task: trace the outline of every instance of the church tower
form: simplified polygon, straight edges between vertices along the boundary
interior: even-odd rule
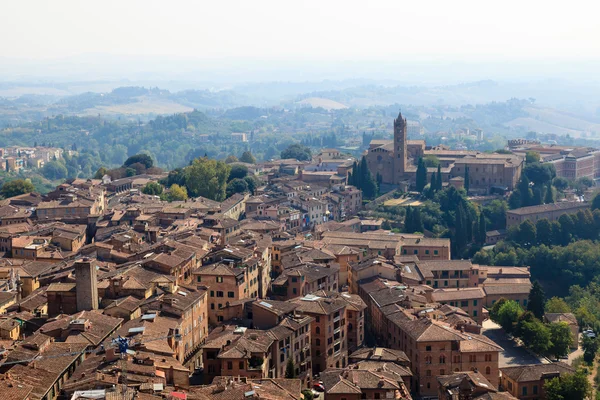
[[[401,112],[400,112],[397,119],[394,120],[394,163],[393,161],[394,169],[394,184],[399,184],[404,178],[405,172],[407,168],[407,126],[406,119],[402,117]]]

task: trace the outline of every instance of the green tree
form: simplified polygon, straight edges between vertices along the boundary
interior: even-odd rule
[[[107,174],[108,171],[107,168],[104,167],[100,167],[96,172],[94,176],[94,179],[102,179],[103,176]]]
[[[442,190],[443,186],[443,180],[441,172],[441,165],[438,164],[437,168],[436,185],[436,191]]]
[[[404,232],[406,233],[410,233],[414,232],[413,218],[412,215],[413,211],[411,206],[407,206],[405,215],[404,224]]]
[[[286,379],[292,379],[296,378],[296,375],[294,363],[292,359],[292,357],[289,357],[286,365],[285,376]]]
[[[520,207],[524,207],[532,205],[533,200],[533,196],[530,187],[530,182],[527,175],[523,174],[521,180],[518,185],[518,189],[520,197],[521,202]]]
[[[154,166],[154,162],[150,156],[146,154],[141,153],[130,157],[124,162],[123,167],[128,167],[136,163],[140,163],[144,165],[146,169],[151,168]]]
[[[254,164],[256,163],[256,159],[253,154],[249,151],[244,151],[240,158],[240,161],[245,163]]]
[[[595,195],[592,201],[592,205],[591,206],[592,210],[600,209],[600,193]]]
[[[553,355],[556,359],[568,355],[570,346],[573,340],[577,340],[573,335],[569,326],[566,322],[559,322],[557,323],[553,323],[547,324],[550,332],[550,340],[551,344],[549,349],[549,353]]]
[[[427,171],[423,158],[419,158],[416,174],[416,190],[422,194],[423,190],[427,183]]]
[[[34,186],[30,180],[18,179],[4,183],[0,191],[0,195],[5,198],[9,198],[23,194],[32,192],[35,190]]]
[[[599,347],[599,342],[597,338],[591,338],[586,335],[583,336],[582,347],[584,352],[583,356],[586,363],[591,363],[595,360]]]
[[[537,244],[537,234],[535,225],[529,220],[524,220],[519,226],[519,232],[517,238],[517,242],[521,245],[527,247]]]
[[[228,180],[230,181],[237,178],[238,179],[242,179],[248,175],[248,167],[244,165],[238,165],[240,164],[231,166],[230,174],[229,175]]]
[[[150,195],[160,196],[163,192],[163,186],[156,182],[148,182],[142,189],[142,193]]]
[[[546,381],[544,385],[544,390],[547,400],[584,400],[590,398],[592,391],[591,385],[585,372],[581,369],[573,373],[566,373],[558,377]]]
[[[555,202],[555,198],[553,189],[552,185],[548,185],[546,188],[544,200],[544,204],[551,204]]]
[[[534,163],[538,163],[540,160],[540,155],[538,152],[532,151],[527,151],[526,154],[526,163],[529,164]]]
[[[237,162],[239,161],[237,157],[234,155],[229,155],[225,160],[224,162],[227,164],[231,164],[232,163]]]
[[[433,168],[438,167],[440,166],[440,162],[438,157],[434,155],[425,155],[427,156],[423,157],[424,163],[427,168]]]
[[[519,329],[520,331],[520,337],[526,347],[530,349],[535,353],[541,355],[547,353],[551,345],[551,334],[549,329],[543,323],[536,319],[532,321],[525,321]]]
[[[528,178],[529,181],[533,182],[536,186],[540,187],[549,184],[556,177],[556,173],[555,168],[553,164],[543,163],[545,164],[537,163],[527,164],[523,170],[523,175]]]
[[[246,183],[247,183],[248,187],[248,191],[252,194],[254,194],[256,189],[260,184],[260,182],[255,176],[249,175],[243,178]]]
[[[571,310],[568,304],[562,299],[558,297],[551,297],[546,303],[545,308],[545,312],[550,313],[569,313],[572,311]]]
[[[549,246],[553,244],[552,230],[552,226],[549,220],[545,218],[536,221],[536,226],[537,244],[543,244]]]
[[[555,188],[559,191],[562,192],[568,188],[569,186],[569,182],[566,178],[560,177],[555,177],[552,183]]]
[[[487,231],[486,224],[486,220],[485,216],[483,212],[481,212],[479,218],[479,222],[477,232],[476,240],[478,244],[482,245],[486,243],[486,235]]]
[[[247,182],[243,179],[237,178],[232,179],[227,185],[226,190],[227,197],[229,197],[236,193],[243,193],[248,191],[248,186]]]
[[[53,180],[64,179],[67,177],[68,173],[67,167],[62,162],[58,161],[48,161],[42,169],[42,175],[48,179]]]
[[[168,201],[183,201],[187,199],[188,199],[188,194],[186,188],[178,185],[174,184],[169,188],[169,192],[167,197]]]
[[[499,308],[495,316],[494,322],[498,323],[507,333],[511,333],[515,330],[517,321],[523,312],[519,304],[512,300],[506,300]]]
[[[196,158],[190,166],[186,167],[186,174],[185,185],[190,195],[194,197],[201,196],[218,201],[223,201],[226,197],[226,190],[227,182],[230,172],[230,166],[221,161],[205,158]]]
[[[292,144],[285,149],[281,153],[281,159],[295,159],[299,161],[308,161],[312,159],[312,154],[311,149],[307,147],[300,144]]]
[[[469,171],[469,167],[467,166],[465,166],[464,183],[464,187],[467,194],[469,193],[470,183]]]
[[[546,301],[544,290],[537,280],[533,284],[529,293],[528,300],[527,309],[533,313],[537,318],[541,319],[544,314],[544,308]]]
[[[423,233],[424,231],[424,227],[421,216],[420,207],[415,207],[415,208],[412,214],[413,222],[413,232],[418,232]]]

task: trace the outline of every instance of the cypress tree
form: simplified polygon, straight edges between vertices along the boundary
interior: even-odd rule
[[[437,190],[436,174],[434,173],[431,174],[430,188],[431,189],[429,189],[432,194]]]
[[[544,291],[538,281],[534,281],[530,291],[529,296],[527,307],[528,311],[530,311],[538,318],[542,318],[544,314],[544,308],[546,300]]]
[[[552,185],[548,185],[547,188],[545,195],[544,202],[546,204],[551,204],[555,202],[554,197],[553,189]]]
[[[413,222],[412,224],[413,232],[419,232],[423,233],[424,232],[424,228],[423,223],[421,218],[420,207],[416,207],[412,214]]]
[[[467,243],[467,229],[466,224],[465,211],[461,201],[458,205],[455,216],[455,236],[456,248],[459,253],[463,251]]]
[[[437,191],[441,190],[443,186],[442,184],[441,165],[438,165],[438,167],[436,181],[437,186],[436,187],[436,191]]]
[[[427,183],[427,170],[424,162],[422,158],[423,157],[419,158],[418,165],[416,173],[416,190],[422,194],[423,190]]]
[[[519,183],[518,188],[520,195],[521,203],[521,207],[525,207],[531,205],[532,203],[532,195],[531,190],[529,187],[529,180],[525,174],[522,174],[522,177],[520,182]]]
[[[486,238],[486,230],[487,232],[485,215],[481,211],[479,219],[479,224],[477,234],[477,242],[482,245],[485,244]]]
[[[465,166],[464,187],[468,195],[470,182],[469,177],[469,167],[467,166]]]
[[[408,206],[406,210],[404,225],[404,229],[406,233],[411,233],[412,231],[412,207]]]

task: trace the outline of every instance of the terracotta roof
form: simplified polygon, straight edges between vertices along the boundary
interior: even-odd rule
[[[555,363],[545,364],[523,365],[519,366],[500,368],[502,375],[507,377],[516,382],[523,382],[540,381],[543,377],[558,376],[567,373],[574,373],[575,369],[568,365],[562,362],[553,362]]]

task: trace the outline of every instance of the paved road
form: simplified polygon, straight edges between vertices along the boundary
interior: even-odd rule
[[[482,334],[495,342],[504,349],[499,355],[499,366],[500,368],[512,366],[547,363],[546,359],[535,356],[522,347],[517,345],[515,341],[508,339],[501,327],[490,320],[486,320],[483,324]]]

